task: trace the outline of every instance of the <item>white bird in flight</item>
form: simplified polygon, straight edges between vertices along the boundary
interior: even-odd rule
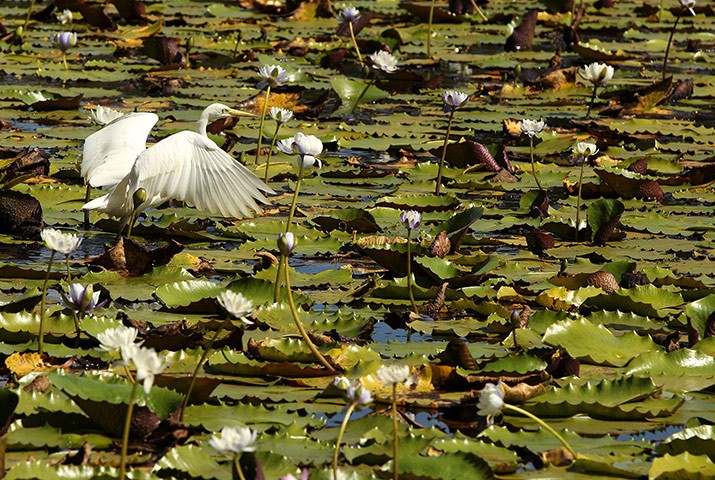
[[[132,113],[117,117],[85,140],[81,172],[89,186],[114,186],[109,193],[84,204],[82,210],[96,210],[121,219],[120,234],[130,218],[144,209],[157,206],[169,199],[181,200],[192,206],[228,217],[247,217],[252,215],[251,209],[260,214],[261,210],[257,202],[268,203],[263,193],[276,193],[207,136],[206,127],[213,121],[231,116],[254,116],[219,103],[214,103],[205,109],[198,120],[195,132],[187,131],[177,132],[146,149],[146,140],[151,129],[159,118],[155,113]],[[135,206],[136,192],[142,189],[145,197],[141,204]]]

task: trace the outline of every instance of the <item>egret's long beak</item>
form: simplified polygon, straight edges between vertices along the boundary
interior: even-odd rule
[[[230,109],[227,110],[230,115],[236,117],[255,117],[256,115],[252,113],[240,110],[228,108]]]

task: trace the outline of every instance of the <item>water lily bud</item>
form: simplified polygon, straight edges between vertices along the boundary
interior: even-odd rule
[[[53,34],[50,38],[53,45],[60,49],[63,53],[71,47],[76,45],[77,41],[77,34],[73,32],[62,32],[58,34]]]
[[[480,393],[477,407],[478,407],[477,414],[484,416],[491,416],[501,411],[504,405],[504,395],[500,388],[501,380],[497,386],[491,383],[487,383],[484,388]]]
[[[413,230],[418,227],[421,223],[421,213],[417,211],[412,210],[402,212],[400,216],[400,220],[403,225],[410,230]]]
[[[279,233],[277,243],[280,253],[285,256],[289,256],[297,244],[297,240],[294,234],[290,232],[285,233]]]
[[[146,201],[146,190],[143,188],[139,188],[134,192],[133,196],[133,200],[135,208],[136,208]]]

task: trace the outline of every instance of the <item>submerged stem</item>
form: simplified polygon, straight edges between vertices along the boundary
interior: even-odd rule
[[[443,168],[446,156],[447,147],[450,135],[454,112],[454,107],[450,111],[450,116],[449,116],[447,132],[445,138],[444,144],[443,145],[442,154],[438,171],[438,174],[436,182],[435,195],[439,195],[440,193],[442,176]]]
[[[45,313],[46,298],[47,290],[51,269],[55,254],[53,249],[48,263],[48,267],[43,285],[42,295],[41,300],[41,305],[39,333],[39,343],[38,352],[41,356],[43,353],[44,342],[43,337],[43,328]]]
[[[333,480],[338,480],[337,465],[339,453],[343,435],[350,417],[355,408],[355,404],[351,403],[348,408],[346,412],[340,427],[336,442],[335,450],[334,450],[332,467],[333,473]]]
[[[257,166],[259,160],[262,143],[264,122],[268,105],[271,86],[269,84],[266,88],[266,93],[260,121],[258,136],[258,143],[254,162]]]

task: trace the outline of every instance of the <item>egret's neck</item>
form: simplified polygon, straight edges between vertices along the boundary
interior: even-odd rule
[[[197,122],[196,131],[199,135],[207,136],[207,128],[209,121],[209,115],[207,111],[204,111]]]

